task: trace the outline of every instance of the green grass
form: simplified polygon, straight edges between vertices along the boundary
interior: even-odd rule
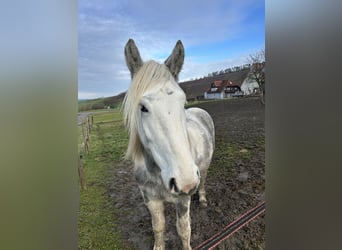
[[[121,122],[122,120],[122,114],[118,111],[120,110],[116,109],[112,111],[103,111],[101,114],[94,116],[94,123],[98,123],[115,122]]]
[[[118,94],[120,95],[116,96],[101,98],[86,100],[79,100],[78,103],[78,110],[79,112],[93,110],[102,110],[107,108],[108,107],[112,108],[110,109],[116,108],[120,106],[123,98],[124,97],[123,94]]]
[[[211,103],[227,102],[231,102],[238,101],[241,99],[239,98],[226,98],[224,99],[206,99],[193,101],[186,103],[185,107],[188,108],[192,107],[196,107],[200,104]]]
[[[90,153],[86,154],[82,151],[85,179],[87,189],[80,191],[80,205],[78,221],[79,243],[79,249],[125,249],[117,229],[115,222],[115,208],[111,200],[108,195],[107,191],[110,186],[112,178],[110,174],[115,162],[117,162],[121,160],[127,145],[127,136],[123,127],[121,115],[118,110],[108,112],[93,114],[94,122],[90,136]],[[82,130],[80,126],[79,131],[79,142],[81,143],[83,139]]]
[[[250,160],[255,153],[254,150],[247,149],[241,145],[232,143],[228,143],[224,138],[220,137],[216,137],[215,148],[214,154],[212,160],[211,165],[208,171],[208,175],[215,176],[215,177],[220,176],[224,173],[230,174],[233,166],[237,162],[245,161],[246,162],[250,161]]]

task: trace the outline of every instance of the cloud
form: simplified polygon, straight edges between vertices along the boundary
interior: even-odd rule
[[[194,58],[188,58],[186,62],[184,64],[183,69],[180,74],[179,79],[181,81],[187,81],[191,79],[199,78],[205,76],[209,73],[216,71],[222,70],[236,66],[240,66],[245,64],[248,63],[247,60],[249,54],[248,53],[244,53],[232,58],[228,58],[220,61],[204,62],[200,62]]]
[[[247,29],[251,30],[255,24],[247,22],[251,11],[259,5],[259,1],[246,0],[236,1],[219,0],[215,1],[183,1],[179,0],[167,1],[152,0],[146,1],[134,0],[126,1],[122,0],[114,1],[105,0],[91,1],[81,0],[79,4],[79,91],[85,93],[94,91],[100,95],[107,91],[109,95],[114,95],[124,91],[128,88],[130,77],[125,62],[123,49],[128,39],[133,37],[144,60],[152,59],[163,62],[171,52],[177,40],[181,39],[187,50],[194,51],[187,59],[180,77],[185,79],[203,76],[211,72],[239,64],[242,59],[235,55],[233,59],[228,59],[221,56],[211,58],[207,57],[207,61],[201,63],[200,56],[195,53],[211,53],[196,50],[192,48],[215,47],[217,43],[236,40],[243,36]]]

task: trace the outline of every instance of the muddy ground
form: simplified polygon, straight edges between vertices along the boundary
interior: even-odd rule
[[[265,133],[264,124],[265,116],[264,107],[257,98],[243,98],[239,99],[204,103],[196,105],[208,111],[214,121],[216,133],[216,150],[208,174],[206,187],[208,203],[208,208],[200,208],[197,195],[192,196],[191,211],[191,244],[193,248],[219,231],[242,214],[255,206],[265,199],[265,156],[264,137]],[[132,175],[132,165],[128,162],[121,162],[112,167],[113,175],[113,182],[110,188],[109,193],[116,209],[116,216],[118,220],[118,226],[125,244],[129,249],[153,249],[153,234],[149,212],[144,204],[136,183]],[[220,244],[216,249],[265,249],[265,224],[264,215],[258,217]],[[181,249],[180,243],[175,226],[175,210],[172,204],[166,204],[165,208],[166,224],[166,231],[165,236],[167,249]]]

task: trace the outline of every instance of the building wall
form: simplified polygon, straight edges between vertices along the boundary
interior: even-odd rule
[[[223,97],[222,98],[222,93],[209,93],[205,92],[204,98],[207,99],[222,99]]]
[[[224,93],[224,91],[223,91],[219,93],[209,93],[205,92],[204,95],[204,99],[220,99],[229,98],[233,98],[232,93]]]
[[[225,93],[225,98],[232,98],[232,94],[231,93],[227,93],[226,95]]]
[[[259,86],[257,82],[255,81],[251,81],[247,79],[249,78],[246,78],[243,82],[241,86],[241,90],[244,92],[244,95],[248,95],[253,94],[253,91],[255,88],[259,88]]]

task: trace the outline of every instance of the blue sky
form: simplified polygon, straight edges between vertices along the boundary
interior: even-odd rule
[[[134,38],[143,60],[153,59],[162,63],[171,52],[177,40],[182,40],[185,50],[185,61],[182,71],[179,76],[180,81],[188,80],[206,75],[210,72],[245,64],[249,55],[265,48],[265,4],[263,0],[205,0],[174,0],[170,1],[154,0],[79,0],[79,51],[78,94],[79,99],[90,99],[116,95],[127,90],[130,83],[130,75],[124,60],[124,47],[129,38]]]

